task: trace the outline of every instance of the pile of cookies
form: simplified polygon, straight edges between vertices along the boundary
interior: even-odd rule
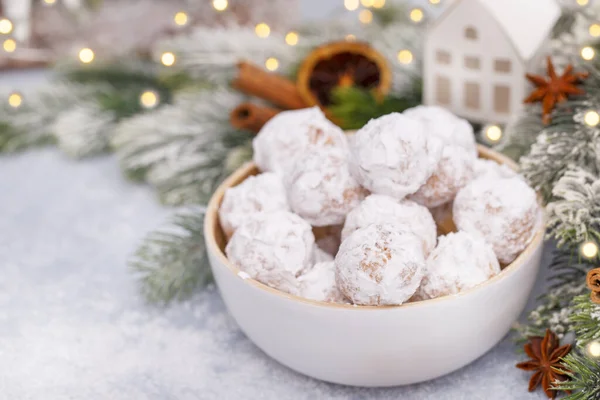
[[[509,264],[524,250],[534,235],[539,216],[536,194],[515,171],[491,161],[479,159],[471,124],[441,108],[420,106],[401,113],[394,113],[371,121],[353,136],[348,137],[316,108],[283,112],[268,122],[254,140],[254,160],[261,173],[226,191],[219,213],[221,225],[229,240],[226,249],[227,258],[248,276],[276,289],[313,300],[373,306],[401,304],[455,294],[478,285],[501,272],[501,264]],[[452,218],[457,231],[438,238],[439,220]]]

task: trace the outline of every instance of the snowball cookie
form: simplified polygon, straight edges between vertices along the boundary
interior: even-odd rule
[[[284,186],[279,176],[273,173],[266,173],[259,175],[250,177],[236,187],[230,188],[225,192],[223,200],[219,210],[219,215],[221,226],[227,237],[231,237],[238,226],[242,223],[249,217],[260,212],[289,211],[289,207]]]
[[[352,172],[360,184],[373,193],[387,195],[401,200],[408,195],[414,193],[426,182],[436,169],[442,154],[442,143],[434,137],[426,134],[424,127],[422,123],[398,113],[393,113],[370,121],[367,125],[357,132],[351,144],[351,160]]]
[[[437,168],[433,174],[421,188],[414,194],[408,198],[428,208],[434,208],[447,203],[453,200],[457,194],[459,190],[466,186],[474,177],[474,163],[476,159],[473,154],[461,147],[453,145],[444,147],[442,158]]]
[[[322,249],[316,244],[315,243],[314,250],[314,259],[315,263],[331,262],[334,260],[334,256],[331,254]]]
[[[357,207],[348,214],[342,233],[342,240],[346,239],[356,231],[372,224],[394,224],[406,231],[411,232],[419,238],[422,242],[423,253],[425,257],[429,255],[436,245],[437,237],[437,231],[436,224],[431,214],[428,209],[412,201],[398,201],[388,196],[378,195],[370,195]]]
[[[538,205],[535,191],[519,178],[488,178],[476,180],[460,191],[454,202],[453,211],[454,220],[458,229],[472,233],[480,233],[493,248],[500,262],[507,264],[511,262],[522,252],[533,237],[538,220]]]
[[[311,145],[322,147],[336,147],[347,148],[347,140],[342,130],[327,119],[318,107],[282,112],[267,122],[253,141],[254,161],[262,172],[273,172],[284,174],[293,164],[297,156],[301,154]]]
[[[491,160],[481,159],[476,159],[474,165],[474,171],[475,179],[484,178],[511,178],[520,176],[516,172],[506,165],[502,165],[496,162]]]
[[[283,211],[277,212],[256,214],[239,226],[226,247],[226,255],[233,264],[253,278],[267,285],[285,292],[295,294],[298,288],[297,277],[313,266],[314,254],[314,236],[310,225],[295,214]]]
[[[422,242],[418,237],[396,225],[390,224],[372,224],[355,232],[343,242],[335,260],[337,286],[342,293],[355,304],[372,306],[387,305],[400,305],[407,301],[414,295],[420,284],[424,273],[425,265],[425,259],[422,249]]]
[[[285,179],[288,200],[293,211],[314,226],[322,226],[343,224],[347,214],[363,200],[367,192],[362,188],[350,173],[346,150],[338,148],[322,148],[314,147],[297,158],[293,167],[289,170],[289,174]]]
[[[457,145],[467,150],[470,154],[477,155],[477,147],[473,128],[469,122],[455,115],[449,111],[439,106],[419,106],[404,111],[405,116],[421,121],[425,127],[426,134],[435,136],[441,140],[446,145]]]
[[[425,276],[417,293],[417,298],[424,300],[455,294],[474,287],[500,273],[501,269],[492,247],[480,235],[463,232],[451,233],[446,236],[440,237],[438,245],[426,261],[426,269]]]
[[[343,303],[347,301],[337,287],[335,279],[335,263],[331,261],[318,263],[309,271],[298,278],[299,284],[299,288],[298,295],[307,299],[324,302]]]

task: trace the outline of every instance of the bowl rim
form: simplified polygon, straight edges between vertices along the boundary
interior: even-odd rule
[[[211,198],[205,212],[204,229],[205,240],[208,252],[212,253],[229,272],[233,273],[235,277],[256,288],[276,296],[292,301],[312,306],[343,310],[377,310],[384,311],[427,306],[442,302],[447,302],[470,295],[503,280],[525,266],[526,262],[535,251],[542,245],[545,232],[545,219],[541,197],[538,196],[541,217],[537,227],[537,231],[527,246],[515,260],[503,269],[500,273],[488,280],[474,287],[456,294],[421,301],[407,303],[400,305],[378,306],[367,306],[324,302],[308,299],[278,290],[249,277],[243,277],[243,271],[230,262],[216,241],[215,229],[220,229],[218,211],[226,190],[244,180],[257,166],[252,162],[248,162],[239,168],[226,179],[217,189]],[[499,153],[482,145],[477,145],[480,158],[492,160],[508,166],[517,172],[518,166],[514,161]]]

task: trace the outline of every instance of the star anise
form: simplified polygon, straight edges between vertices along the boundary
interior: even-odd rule
[[[551,121],[551,114],[557,104],[566,101],[570,95],[582,95],[586,92],[577,86],[590,75],[587,73],[573,73],[574,65],[568,65],[562,75],[558,77],[553,63],[550,57],[547,58],[547,69],[548,77],[538,75],[526,74],[527,79],[537,87],[525,101],[525,103],[532,103],[541,102],[543,110],[543,123],[548,125]]]
[[[529,382],[529,392],[535,391],[540,384],[548,398],[554,399],[557,395],[557,391],[551,387],[556,383],[565,381],[569,379],[567,371],[562,363],[561,359],[567,355],[571,350],[571,345],[566,345],[559,347],[559,341],[556,335],[551,331],[547,329],[545,337],[533,337],[529,338],[529,342],[524,347],[525,352],[531,358],[528,361],[517,364],[516,367],[526,371],[535,371]]]

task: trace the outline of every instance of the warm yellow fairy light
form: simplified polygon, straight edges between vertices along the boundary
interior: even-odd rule
[[[11,33],[13,29],[13,25],[11,21],[5,18],[1,18],[3,19],[0,19],[0,34],[7,34]]]
[[[373,7],[379,9],[384,7],[386,1],[384,0],[374,0],[373,5]]]
[[[433,5],[437,5],[440,4],[441,0],[429,0],[429,3]]]
[[[364,9],[359,13],[359,21],[364,24],[368,24],[372,22],[373,18],[373,14],[370,10]]]
[[[185,26],[188,22],[188,16],[185,12],[181,11],[175,14],[174,19],[175,24],[179,26]]]
[[[584,60],[589,61],[595,58],[595,51],[592,47],[588,46],[585,46],[581,51],[581,56]]]
[[[271,30],[269,26],[265,23],[260,23],[256,25],[255,30],[256,35],[261,38],[267,38],[270,34]]]
[[[54,5],[56,2],[56,0],[44,0],[44,3],[48,5]]]
[[[8,99],[8,103],[11,107],[16,108],[20,107],[22,105],[23,99],[21,94],[14,92],[9,95]]]
[[[584,116],[584,120],[585,124],[591,127],[595,127],[599,125],[600,123],[600,114],[593,110],[591,110],[586,112]]]
[[[291,46],[295,46],[297,43],[298,45],[299,37],[298,33],[292,31],[292,32],[287,33],[285,39],[286,43]]]
[[[140,96],[140,104],[143,108],[150,109],[151,109],[157,106],[159,102],[159,96],[157,92],[150,90],[148,90],[143,92]]]
[[[344,6],[347,10],[352,11],[358,9],[359,5],[359,0],[344,0]]]
[[[576,1],[578,5],[583,7],[588,5],[589,4],[589,0],[576,0]]]
[[[80,61],[85,64],[89,64],[90,63],[94,60],[95,56],[94,51],[89,48],[84,48],[79,51],[78,57],[79,56]]]
[[[595,24],[590,25],[589,30],[589,34],[593,37],[600,37],[600,24],[595,23]]]
[[[374,6],[374,0],[360,0],[361,3],[363,7],[367,7],[368,8]]]
[[[587,353],[593,358],[600,358],[600,341],[597,340],[592,342],[587,346]]]
[[[352,34],[348,34],[347,36],[346,34],[345,40],[349,42],[353,42],[356,41],[356,36]]]
[[[164,52],[161,56],[161,63],[165,66],[172,66],[175,64],[176,60],[176,59],[175,55],[171,52]]]
[[[487,140],[493,143],[497,142],[501,140],[503,135],[502,129],[499,126],[495,125],[491,125],[485,128],[485,136]]]
[[[424,11],[418,8],[414,8],[410,13],[410,18],[413,22],[418,23],[422,21],[424,17]]]
[[[581,253],[584,257],[588,259],[592,259],[596,257],[597,256],[599,251],[598,246],[595,242],[591,241],[589,241],[584,243],[581,247]]]
[[[276,71],[279,67],[279,62],[276,58],[272,57],[269,57],[265,62],[265,67],[270,71]]]
[[[411,64],[414,59],[413,53],[411,51],[407,50],[400,50],[402,51],[398,52],[397,57],[398,61],[402,64]]]
[[[6,39],[3,43],[3,48],[5,52],[11,53],[15,51],[17,47],[17,44],[15,40],[11,39]]]
[[[228,1],[226,0],[213,0],[212,4],[214,9],[218,11],[223,11],[227,9],[228,5]]]

